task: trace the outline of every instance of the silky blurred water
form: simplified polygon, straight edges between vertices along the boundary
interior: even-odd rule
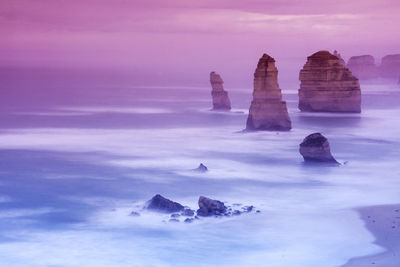
[[[265,132],[243,133],[251,96],[251,88],[228,89],[234,109],[228,113],[211,111],[210,87],[138,87],[123,85],[100,85],[60,83],[31,88],[28,83],[9,84],[4,89],[13,91],[1,100],[0,128],[0,266],[294,266],[321,267],[340,266],[350,258],[379,252],[383,249],[372,243],[374,238],[364,227],[353,208],[366,205],[400,203],[400,101],[400,89],[393,85],[363,85],[363,110],[362,114],[327,114],[300,113],[297,109],[296,84],[283,88],[293,124],[291,132]],[[190,224],[165,222],[166,215],[143,212],[140,217],[129,216],[130,212],[158,193],[196,209],[198,196],[202,195],[228,202],[256,206],[261,212],[226,218],[205,218]],[[343,164],[339,167],[304,164],[297,147],[304,137],[313,132],[322,132],[329,140],[333,155]],[[191,172],[201,161],[210,169],[207,173]],[[28,90],[31,98],[20,99]]]

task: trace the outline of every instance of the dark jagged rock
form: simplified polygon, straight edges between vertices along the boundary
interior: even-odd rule
[[[259,60],[257,67],[254,74],[254,81],[253,100],[252,100],[246,125],[246,130],[257,130],[280,131],[287,131],[291,129],[291,121],[287,109],[286,102],[282,101],[282,97],[281,90],[278,83],[278,71],[275,65],[275,59],[266,54],[264,54]]]
[[[357,113],[361,112],[361,92],[358,79],[342,64],[339,58],[327,51],[320,51],[307,58],[307,61],[300,73],[299,78],[301,82],[299,92],[299,108],[301,111],[320,112],[353,112]]]
[[[201,164],[195,169],[193,170],[195,171],[203,173],[208,171],[208,169],[203,163],[199,163]]]
[[[400,54],[395,54],[391,55],[388,55],[383,57],[379,69],[380,74],[383,78],[396,79],[399,77],[400,73]]]
[[[354,56],[349,59],[347,66],[352,73],[358,78],[361,80],[373,79],[379,77],[378,70],[377,66],[376,66],[374,57],[370,55],[364,55],[360,56]]]
[[[299,148],[300,153],[303,157],[306,162],[321,162],[334,163],[338,163],[331,154],[328,140],[322,134],[318,133],[313,133],[306,137],[300,145],[300,150]]]
[[[184,210],[184,206],[178,203],[165,198],[157,193],[147,204],[147,209],[162,212],[169,213],[178,212]]]
[[[211,72],[210,75],[210,81],[212,88],[212,93],[211,91],[213,103],[213,109],[216,110],[229,110],[231,109],[231,105],[230,100],[228,94],[229,93],[225,91],[223,87],[223,81],[219,74],[215,73],[216,72]]]
[[[197,215],[202,216],[222,215],[224,215],[227,209],[223,202],[216,200],[215,200],[202,196],[201,195],[198,201],[199,208],[197,211]]]

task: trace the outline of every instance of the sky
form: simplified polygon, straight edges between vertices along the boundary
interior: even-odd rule
[[[246,86],[250,80],[259,57],[266,52],[275,58],[282,79],[298,77],[298,71],[309,55],[319,50],[338,50],[346,60],[353,55],[372,54],[379,61],[382,55],[400,53],[400,36],[398,32],[400,5],[399,0],[263,0],[131,0],[5,0],[0,2],[0,55],[0,67],[9,67],[91,69],[113,69],[135,74],[150,84],[160,82],[177,84],[180,80],[187,85],[208,82],[208,72],[218,71],[229,86]]]

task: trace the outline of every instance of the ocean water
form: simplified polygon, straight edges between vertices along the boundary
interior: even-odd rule
[[[0,134],[0,266],[222,266],[317,267],[341,266],[350,258],[380,252],[384,250],[373,243],[374,237],[365,229],[354,208],[367,205],[400,203],[400,89],[395,85],[363,85],[363,110],[361,114],[300,113],[297,109],[296,83],[283,88],[293,125],[291,132],[265,132],[243,133],[252,91],[251,87],[228,89],[234,109],[230,112],[211,112],[210,87],[139,87],[111,84],[101,85],[71,84],[66,81],[39,86],[24,81],[2,85],[8,93],[1,99]],[[169,222],[166,215],[143,211],[139,217],[129,215],[157,193],[196,209],[198,197],[203,195],[232,204],[254,205],[260,212],[225,218],[203,218],[190,224]],[[313,132],[322,132],[329,140],[333,155],[343,164],[337,167],[304,164],[297,148],[304,137]],[[207,173],[192,172],[201,162],[210,169]]]

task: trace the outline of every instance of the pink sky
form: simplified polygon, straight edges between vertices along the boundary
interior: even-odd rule
[[[0,2],[0,31],[2,38],[0,43],[1,65],[92,67],[136,69],[161,75],[185,75],[191,77],[196,81],[198,76],[213,70],[220,72],[228,84],[227,77],[232,84],[246,82],[254,70],[258,58],[265,52],[276,58],[280,73],[283,77],[297,75],[298,69],[308,55],[319,50],[339,50],[346,60],[352,55],[373,54],[378,60],[385,54],[400,53],[400,36],[398,28],[400,24],[400,0],[338,0],[334,1],[312,0],[218,0],[138,0],[128,1],[116,0],[13,0]]]

